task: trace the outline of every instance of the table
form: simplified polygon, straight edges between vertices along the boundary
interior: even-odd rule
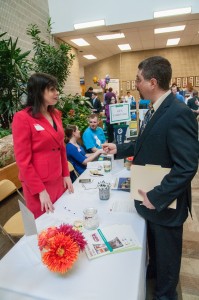
[[[0,299],[7,300],[26,300],[35,299],[58,300],[107,300],[111,299],[118,300],[145,300],[145,294],[146,254],[146,228],[145,221],[139,216],[135,210],[131,213],[123,212],[113,212],[109,209],[114,201],[130,200],[130,193],[121,191],[111,191],[111,195],[108,201],[99,200],[98,189],[85,190],[77,179],[74,184],[75,192],[74,194],[65,193],[55,204],[55,212],[52,214],[44,214],[36,220],[38,232],[45,228],[54,225],[59,225],[64,222],[71,223],[75,220],[82,218],[84,208],[89,207],[97,207],[100,223],[100,227],[112,224],[130,224],[133,228],[142,246],[142,249],[113,254],[103,256],[89,261],[85,253],[81,253],[73,268],[64,275],[61,275],[51,272],[42,264],[40,254],[37,245],[37,236],[23,237],[7,254],[0,262]],[[130,175],[130,171],[123,169],[123,161],[119,162],[114,162],[114,166],[112,172],[102,177],[95,177],[93,183],[103,180],[109,181],[115,176],[123,176]],[[90,175],[87,169],[81,176],[81,178],[88,178]]]

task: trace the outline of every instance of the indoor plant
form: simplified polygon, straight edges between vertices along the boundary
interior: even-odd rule
[[[10,128],[13,116],[16,111],[20,110],[21,104],[19,100],[21,96],[24,92],[25,84],[26,84],[30,69],[30,63],[27,57],[30,51],[22,53],[22,49],[17,46],[18,38],[14,42],[11,37],[9,38],[5,38],[6,33],[2,33],[0,36],[0,100],[0,124],[2,128],[6,129]]]
[[[91,108],[93,107],[88,99],[88,98],[78,95],[73,96],[71,95],[65,96],[67,95],[64,95],[60,97],[60,101],[58,104],[58,108],[62,113],[62,117],[63,125],[64,129],[68,124],[73,124],[77,126],[78,126],[79,130],[80,130],[82,134],[84,131],[88,126],[88,117],[92,112]]]
[[[60,43],[55,43],[53,36],[51,34],[51,19],[49,19],[47,25],[47,31],[48,43],[40,37],[41,32],[37,24],[30,24],[27,29],[27,34],[32,38],[33,42],[33,47],[34,55],[32,59],[33,64],[33,68],[35,72],[42,72],[50,74],[56,77],[58,82],[58,89],[60,93],[61,93],[67,78],[70,73],[70,68],[72,64],[75,57],[71,52],[71,46],[64,42]]]

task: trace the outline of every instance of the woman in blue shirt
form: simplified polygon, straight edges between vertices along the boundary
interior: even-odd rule
[[[75,170],[80,174],[81,174],[85,171],[87,164],[87,163],[92,161],[101,154],[104,153],[103,149],[99,149],[95,152],[91,154],[89,154],[85,153],[85,151],[82,146],[80,146],[77,142],[80,137],[80,132],[77,126],[73,125],[67,125],[67,126],[65,130],[65,134],[67,158],[72,164]]]

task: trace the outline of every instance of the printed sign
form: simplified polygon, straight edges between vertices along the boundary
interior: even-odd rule
[[[111,124],[116,123],[125,122],[130,121],[130,105],[127,103],[122,103],[120,104],[112,104],[109,106],[110,110],[110,122]]]

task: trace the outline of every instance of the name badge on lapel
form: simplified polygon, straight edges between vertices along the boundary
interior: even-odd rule
[[[41,131],[45,130],[42,126],[38,124],[34,124],[34,126],[37,131]]]

